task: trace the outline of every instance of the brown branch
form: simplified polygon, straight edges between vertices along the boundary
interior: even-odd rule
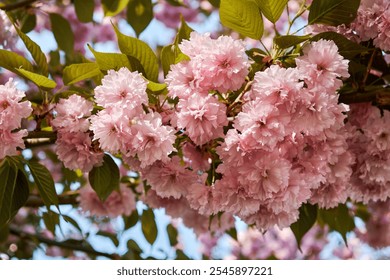
[[[119,260],[120,256],[117,254],[111,254],[103,252],[97,251],[91,247],[87,247],[80,244],[77,244],[67,240],[63,241],[58,241],[44,237],[38,234],[33,234],[23,231],[16,227],[11,225],[9,228],[10,233],[23,239],[28,239],[34,242],[38,241],[45,244],[71,250],[83,252],[91,255],[98,256],[102,256],[114,260]]]
[[[23,1],[6,5],[2,6],[0,6],[0,9],[8,12],[9,11],[15,10],[21,8],[27,8],[32,6],[30,5],[39,0],[26,0],[24,1]]]
[[[379,106],[386,106],[390,105],[390,88],[383,88],[372,91],[362,92],[351,93],[349,94],[341,94],[339,97],[339,102],[347,104],[370,102],[371,102]]]
[[[77,192],[72,192],[64,194],[58,195],[59,204],[61,205],[65,205],[69,204],[70,205],[74,205],[78,204],[77,200],[78,194]],[[28,198],[26,204],[23,206],[30,207],[40,207],[45,206],[45,205],[41,197],[37,195],[31,194]]]
[[[25,143],[26,148],[30,148],[38,146],[47,145],[55,143],[57,136],[55,132],[45,131],[31,131],[33,132],[29,132],[27,136],[23,138]]]

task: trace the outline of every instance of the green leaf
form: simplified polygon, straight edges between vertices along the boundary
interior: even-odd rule
[[[360,54],[366,53],[370,50],[369,49],[346,38],[342,35],[334,32],[323,32],[325,33],[320,33],[314,36],[311,40],[312,41],[317,41],[321,39],[330,40],[334,41],[337,46],[338,46],[339,52],[344,58],[351,59]]]
[[[178,236],[178,232],[176,228],[170,224],[168,224],[167,228],[167,232],[170,243],[171,246],[175,246],[178,242],[177,238]]]
[[[100,200],[104,201],[113,191],[119,189],[119,184],[120,178],[119,169],[117,165],[110,155],[105,154],[103,160],[103,164],[100,166],[95,166],[89,173],[89,181],[92,187],[95,191],[100,199]]]
[[[0,228],[1,228],[10,221],[12,214],[12,201],[14,194],[15,187],[17,176],[17,169],[13,162],[7,157],[2,160],[0,164],[0,176],[1,180],[0,181]]]
[[[31,31],[35,28],[37,19],[35,13],[26,13],[24,17],[22,19],[20,23],[20,29],[23,33],[27,33]]]
[[[181,25],[175,38],[174,44],[171,44],[164,47],[161,52],[161,61],[163,69],[164,75],[165,77],[168,73],[171,65],[178,63],[184,60],[189,60],[188,56],[182,53],[178,45],[184,40],[188,40],[193,29],[187,25],[183,18],[181,18]]]
[[[343,24],[347,24],[353,21],[356,17],[358,8],[360,4],[360,0],[313,0],[313,1],[310,7],[309,18],[308,17],[309,24],[323,24],[328,25],[335,26]]]
[[[65,85],[68,85],[76,83],[83,80],[89,79],[98,75],[101,73],[100,70],[99,65],[96,63],[83,63],[79,64],[73,64],[66,67],[65,68],[63,72],[63,81]]]
[[[256,3],[250,0],[221,0],[220,9],[220,20],[223,25],[236,31],[242,35],[258,40],[262,37],[263,31],[264,29],[262,17],[258,7]]]
[[[68,21],[60,15],[55,13],[51,13],[50,18],[52,29],[53,34],[55,38],[59,48],[67,53],[73,53],[74,47],[74,35],[70,25]]]
[[[118,14],[123,11],[128,4],[129,2],[129,0],[102,0],[102,4],[105,15],[105,16],[109,16],[112,17]]]
[[[17,70],[19,73],[20,74],[34,83],[39,87],[45,89],[52,89],[56,87],[58,85],[54,81],[50,79],[45,76],[38,74],[22,69],[17,69]]]
[[[103,231],[99,231],[95,234],[109,238],[113,243],[117,248],[119,245],[119,241],[116,235],[116,234],[111,233]]]
[[[31,161],[26,163],[30,170],[31,174],[38,189],[40,195],[46,207],[49,209],[51,205],[55,205],[58,209],[58,198],[56,193],[54,181],[50,172],[47,168],[38,162]]]
[[[304,236],[312,227],[315,223],[317,218],[317,206],[308,204],[304,204],[300,207],[299,212],[299,217],[297,221],[290,226],[293,232],[297,242],[299,250],[301,250],[301,241]]]
[[[128,58],[125,54],[115,53],[107,53],[99,52],[95,51],[92,47],[88,45],[89,48],[94,55],[97,63],[100,69],[100,70],[105,71],[113,69],[114,70],[118,70],[123,67],[125,67],[131,70],[133,68],[132,67]]]
[[[237,231],[235,227],[234,227],[229,230],[225,232],[235,240],[237,240]]]
[[[161,61],[163,69],[164,75],[165,76],[167,75],[170,70],[170,66],[173,64],[175,64],[175,57],[174,48],[176,48],[175,45],[171,44],[163,47],[161,53]]]
[[[274,40],[275,44],[279,46],[280,48],[285,49],[292,47],[301,43],[311,38],[311,35],[296,36],[294,35],[287,35],[283,36],[278,36],[274,38]]]
[[[141,218],[142,231],[144,235],[146,240],[151,244],[152,244],[156,241],[158,231],[157,227],[153,210],[150,208],[148,209],[143,211]]]
[[[95,7],[94,0],[74,0],[74,3],[76,14],[78,18],[81,22],[87,23],[92,21],[93,19],[94,9]]]
[[[127,22],[131,25],[135,32],[137,36],[138,37],[146,28],[149,24],[153,18],[153,8],[152,1],[150,0],[131,0],[128,4],[127,11]]]
[[[15,28],[20,38],[21,38],[25,45],[28,50],[44,76],[48,76],[48,65],[45,54],[42,51],[39,45],[38,45],[22,32],[15,26]]]
[[[190,260],[190,258],[181,250],[176,250],[176,253],[177,255],[175,259],[178,260]]]
[[[221,7],[220,6],[220,4],[221,0],[210,0],[208,1],[212,4],[211,5],[217,8]]]
[[[29,188],[29,183],[27,178],[24,172],[20,169],[19,168],[17,175],[15,187],[14,191],[14,195],[12,200],[11,215],[13,217],[16,215],[20,208],[24,206],[29,196],[30,191]]]
[[[20,73],[16,70],[22,68],[31,71],[33,71],[33,66],[28,60],[21,56],[13,52],[1,49],[0,50],[0,67],[2,67],[10,71],[19,75]]]
[[[55,228],[58,224],[59,226],[59,215],[56,213],[52,211],[48,211],[48,212],[43,213],[43,220],[47,229],[55,235]]]
[[[164,83],[157,83],[150,81],[148,81],[147,88],[150,91],[154,93],[159,93],[163,91],[167,88],[167,85]]]
[[[264,16],[273,23],[276,23],[282,14],[288,2],[288,0],[255,0]]]
[[[75,220],[69,216],[63,214],[61,215],[64,220],[68,223],[69,223],[75,227],[80,233],[82,233],[82,229],[81,228]]]
[[[352,216],[351,216],[347,207],[345,204],[339,204],[339,206],[334,208],[328,209],[319,209],[319,216],[322,221],[329,226],[330,229],[340,233],[345,243],[347,244],[346,234],[351,231],[354,230],[355,226],[354,220]]]
[[[139,219],[138,211],[136,210],[135,209],[129,217],[124,216],[123,218],[124,222],[124,226],[125,230],[126,230],[133,227],[134,226],[138,223]]]
[[[183,40],[189,40],[190,38],[191,33],[194,31],[185,21],[183,17],[181,17],[181,24],[177,34],[175,38],[175,45],[178,46],[182,41]]]
[[[138,61],[143,66],[144,72],[144,76],[148,79],[152,81],[156,81],[157,83],[159,71],[158,66],[158,61],[157,57],[151,48],[144,42],[140,40],[123,34],[114,26],[118,39],[118,43],[120,51],[128,56],[132,57]],[[131,69],[134,71],[139,69]]]

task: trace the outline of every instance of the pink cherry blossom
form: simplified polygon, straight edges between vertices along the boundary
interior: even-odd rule
[[[135,196],[131,189],[122,184],[119,189],[112,192],[105,201],[101,201],[93,189],[89,185],[84,187],[80,189],[80,194],[78,198],[82,211],[88,213],[92,216],[105,217],[115,218],[121,215],[130,215],[132,211],[136,210],[136,205]]]
[[[23,137],[26,137],[28,134],[27,130],[21,130],[16,132],[12,132],[8,130],[4,130],[0,129],[0,159],[5,158],[3,157],[17,155],[18,153],[17,148],[21,148],[21,149],[25,148]]]
[[[165,163],[159,161],[148,167],[144,169],[142,173],[144,177],[155,192],[159,196],[163,198],[167,198],[171,197],[175,199],[179,199],[181,197],[186,194],[186,186],[190,185],[196,181],[198,177],[195,173],[186,168],[183,163],[180,163],[180,159],[177,157],[173,157],[171,160]]]
[[[0,85],[0,126],[2,130],[12,130],[20,127],[22,118],[26,118],[30,115],[32,111],[31,104],[29,101],[25,101],[21,102],[22,98],[25,97],[25,93],[23,91],[16,89],[16,84],[11,77],[5,85]]]
[[[302,77],[305,77],[305,83],[308,85],[309,89],[315,87],[323,89],[330,93],[331,93],[339,89],[342,83],[338,78],[345,78],[349,77],[348,68],[348,60],[346,60],[339,54],[337,45],[332,41],[325,40],[321,39],[306,46],[303,50],[304,55],[300,57],[296,58],[297,69],[302,72]]]
[[[95,115],[90,117],[91,124],[90,128],[94,135],[93,140],[98,140],[101,148],[105,151],[113,153],[117,153],[118,151],[129,152],[125,144],[129,142],[133,139],[133,133],[131,127],[133,121],[129,119],[127,115],[122,108],[117,108],[113,109],[109,108],[101,111]]]
[[[97,104],[103,107],[108,108],[118,106],[125,108],[130,116],[134,116],[140,114],[142,111],[142,104],[148,104],[148,99],[146,91],[147,85],[147,81],[137,72],[130,72],[127,68],[123,67],[117,71],[109,70],[102,80],[102,85],[95,88],[95,99]]]
[[[90,116],[93,108],[93,103],[75,94],[66,99],[61,99],[55,108],[56,112],[56,118],[52,121],[52,125],[57,129],[64,131],[73,132],[86,132],[89,128],[90,123],[87,118]]]
[[[181,100],[178,106],[179,110],[177,117],[177,125],[179,129],[185,129],[186,133],[196,145],[202,145],[213,139],[223,136],[223,126],[227,125],[226,108],[224,104],[218,102],[214,97],[210,96],[204,98],[193,96],[186,100]]]
[[[162,125],[162,117],[157,113],[148,113],[141,119],[132,126],[133,134],[133,139],[131,140],[130,153],[136,153],[141,163],[141,168],[150,165],[159,160],[164,161],[169,161],[169,154],[175,150],[173,146],[175,139],[175,130],[171,127]]]
[[[64,164],[64,166],[72,170],[76,170],[79,169],[83,172],[87,172],[91,171],[94,166],[98,166],[102,164],[104,154],[102,151],[96,150],[92,145],[92,141],[88,133],[82,132],[58,132],[56,144],[56,153],[58,157]]]

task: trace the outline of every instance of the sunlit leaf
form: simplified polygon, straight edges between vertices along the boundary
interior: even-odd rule
[[[256,3],[250,0],[221,0],[220,7],[220,20],[223,25],[236,31],[242,35],[255,39],[259,40],[262,36],[264,27],[262,17],[259,8]]]

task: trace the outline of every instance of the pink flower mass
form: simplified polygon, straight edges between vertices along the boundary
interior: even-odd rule
[[[24,148],[25,146],[23,139],[28,133],[26,129],[20,129],[22,119],[29,117],[32,112],[31,103],[28,101],[21,101],[25,96],[24,92],[16,88],[16,84],[11,77],[5,85],[0,85],[0,160],[6,156],[17,155],[17,148]]]

